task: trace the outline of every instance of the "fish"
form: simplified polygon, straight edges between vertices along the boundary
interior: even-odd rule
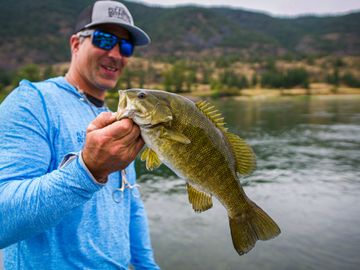
[[[200,213],[210,209],[213,204],[212,199],[213,195],[227,210],[231,236],[234,247],[238,254],[242,255],[250,251],[254,246],[257,240],[267,240],[275,237],[281,233],[280,229],[273,219],[251,200],[246,195],[241,185],[240,178],[251,174],[256,166],[256,158],[253,150],[244,140],[237,135],[228,131],[221,113],[206,100],[195,102],[181,95],[160,90],[140,89],[119,90],[119,97],[118,108],[115,114],[117,120],[129,118],[140,127],[141,136],[145,143],[140,159],[144,161],[148,170],[153,170],[164,164],[180,177],[185,180],[189,201],[194,211]]]

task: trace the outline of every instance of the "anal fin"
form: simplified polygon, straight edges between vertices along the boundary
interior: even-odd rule
[[[211,208],[213,204],[212,203],[212,197],[211,195],[204,192],[198,190],[190,184],[188,182],[187,184],[188,197],[190,204],[191,202],[194,211],[199,213],[207,210]]]

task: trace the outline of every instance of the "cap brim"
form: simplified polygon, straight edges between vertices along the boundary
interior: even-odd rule
[[[105,24],[113,24],[118,25],[123,28],[127,30],[131,34],[134,45],[139,46],[147,45],[152,42],[151,41],[150,37],[141,29],[138,27],[134,26],[124,23],[120,23],[117,21],[115,22],[107,20],[108,21],[94,22],[86,25],[85,28],[93,27],[93,26]]]

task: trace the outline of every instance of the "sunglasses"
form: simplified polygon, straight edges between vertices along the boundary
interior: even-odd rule
[[[126,57],[130,57],[133,54],[134,50],[134,44],[130,41],[126,39],[117,37],[117,36],[107,32],[105,32],[101,30],[87,30],[80,32],[78,35],[82,37],[92,36],[92,44],[97,47],[103,49],[107,51],[109,51],[114,48],[117,44],[119,44],[119,48],[120,54]]]

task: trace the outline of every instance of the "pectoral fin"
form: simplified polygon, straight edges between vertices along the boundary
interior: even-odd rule
[[[198,190],[188,183],[187,184],[188,198],[190,203],[191,203],[194,210],[194,211],[199,213],[207,210],[211,208],[213,204],[212,203],[212,196],[204,192]]]
[[[141,160],[144,161],[146,160],[146,168],[151,171],[159,167],[161,164],[162,163],[158,157],[158,156],[153,150],[149,148],[145,148],[140,157]]]
[[[181,143],[185,144],[189,144],[191,142],[189,138],[188,138],[183,134],[179,132],[175,131],[165,128],[164,127],[161,131],[161,135],[160,136],[161,138],[165,138],[171,140]]]

